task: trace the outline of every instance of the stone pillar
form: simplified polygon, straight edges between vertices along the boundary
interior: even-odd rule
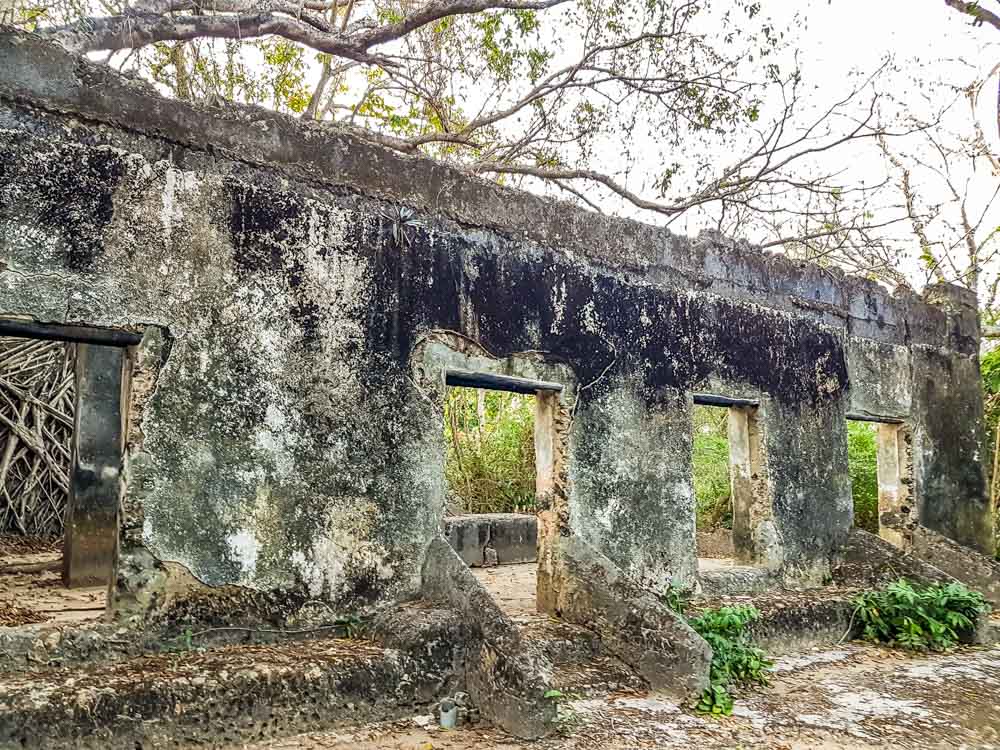
[[[567,437],[568,412],[558,393],[551,391],[539,391],[536,395],[534,434],[536,469],[536,498],[538,502],[536,605],[539,612],[557,613],[558,609],[559,589],[564,586],[559,547],[560,537],[569,530],[568,499],[565,494],[566,486],[565,444]]]
[[[912,483],[912,438],[907,427],[901,424],[882,423],[878,425],[877,448],[878,499],[879,536],[901,549],[908,549],[915,516],[910,490]]]
[[[756,407],[729,407],[728,412],[728,439],[730,454],[730,474],[733,515],[733,542],[736,556],[741,562],[758,565],[780,564],[780,558],[766,541],[773,537],[773,533],[764,533],[762,528],[765,524],[769,527],[773,526],[773,513],[761,427],[758,420]]]
[[[661,592],[669,586],[692,587],[697,579],[695,503],[692,481],[692,400],[684,391],[662,389],[653,397],[633,382],[623,381],[590,397],[574,414],[570,456],[572,485],[570,505],[573,534],[617,565],[626,576],[652,590]]]
[[[107,585],[112,577],[117,550],[123,440],[122,409],[123,374],[126,352],[122,348],[82,344],[77,346],[76,369],[76,403],[69,499],[67,510],[63,564],[63,583],[69,587]]]

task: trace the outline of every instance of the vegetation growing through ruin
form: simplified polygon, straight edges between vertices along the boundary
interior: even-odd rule
[[[980,365],[983,382],[987,445],[984,454],[989,456],[992,452],[992,463],[990,497],[996,515],[1000,518],[1000,455],[1000,348],[995,348],[981,356]],[[997,524],[996,533],[995,557],[1000,561],[1000,524]],[[991,319],[986,321],[988,327],[995,327],[996,321]]]
[[[718,528],[732,529],[732,510],[729,462],[728,417],[726,408],[695,405],[692,414],[693,432],[692,470],[696,505],[696,516],[697,528],[703,532]]]
[[[445,404],[445,434],[447,449],[445,473],[450,496],[449,510],[454,513],[534,512],[535,504],[534,397],[498,391],[454,387],[449,388]]]
[[[755,607],[743,605],[706,610],[699,615],[689,619],[689,624],[712,648],[712,659],[710,671],[710,685],[703,693],[695,707],[699,712],[715,715],[731,715],[733,708],[732,688],[739,686],[767,685],[772,662],[768,660],[762,650],[754,646],[747,627],[760,616]]]
[[[863,637],[867,640],[908,650],[923,651],[943,651],[952,648],[960,642],[962,636],[970,634],[974,629],[979,616],[989,610],[982,595],[959,583],[937,584],[917,587],[902,578],[879,590],[862,593],[855,598],[855,617],[863,629]]]
[[[877,426],[869,422],[849,421],[847,425],[849,464],[854,510],[854,526],[875,534],[879,533],[877,457]]]

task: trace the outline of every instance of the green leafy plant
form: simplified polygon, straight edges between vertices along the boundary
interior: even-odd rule
[[[980,357],[980,368],[982,377],[984,394],[984,413],[987,434],[983,454],[992,457],[992,472],[993,476],[990,488],[991,501],[996,511],[1000,514],[1000,348],[995,348]],[[998,524],[994,556],[1000,561],[1000,524]],[[996,315],[984,315],[983,324],[988,325],[997,325]]]
[[[350,615],[345,617],[337,619],[334,624],[336,629],[341,637],[349,639],[359,639],[364,637],[367,631],[367,623],[360,617],[354,615]]]
[[[707,610],[689,620],[690,626],[711,646],[713,654],[710,671],[710,685],[703,693],[696,706],[697,712],[715,715],[731,715],[733,707],[732,688],[738,686],[767,685],[769,680],[769,672],[772,665],[762,650],[754,646],[747,630],[748,625],[758,619],[759,612],[752,606],[726,606],[720,608]]]
[[[544,699],[551,700],[556,703],[557,709],[556,726],[559,733],[565,735],[570,734],[575,726],[579,723],[579,716],[575,710],[569,705],[569,701],[579,699],[580,695],[573,693],[567,693],[558,689],[549,689],[543,695]]]
[[[194,639],[195,635],[191,629],[187,628],[177,636],[167,642],[164,651],[168,653],[180,653],[190,651],[195,649]]]
[[[670,609],[677,614],[683,616],[693,594],[692,590],[672,582],[660,595],[660,600]]]
[[[909,650],[926,651],[942,651],[952,648],[960,642],[961,637],[974,631],[978,617],[989,609],[983,597],[960,583],[937,584],[925,586],[915,586],[901,578],[879,590],[862,593],[854,599],[855,617],[863,628],[863,637],[867,640]]]

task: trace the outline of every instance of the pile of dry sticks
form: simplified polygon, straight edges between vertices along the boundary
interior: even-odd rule
[[[74,414],[75,384],[72,346],[57,342],[5,337],[0,337],[0,532],[49,539],[62,536],[68,496]]]

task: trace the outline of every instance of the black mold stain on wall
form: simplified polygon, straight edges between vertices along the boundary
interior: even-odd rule
[[[229,198],[230,207],[229,228],[235,250],[234,256],[237,266],[247,274],[281,274],[292,291],[302,286],[305,269],[303,259],[303,246],[308,240],[308,216],[303,202],[295,196],[259,189],[251,185],[230,185]],[[316,301],[303,294],[296,294],[296,305],[289,311],[301,327],[305,341],[316,340],[320,309]]]
[[[77,272],[90,272],[104,251],[102,232],[112,219],[114,211],[114,193],[125,173],[124,159],[116,152],[105,149],[90,149],[80,154],[55,151],[40,155],[16,150],[0,152],[0,214],[12,211],[31,212],[22,219],[61,237],[63,241],[63,258],[65,269]],[[15,185],[32,185],[30,193],[16,196],[12,192]]]
[[[435,233],[415,223],[404,227],[405,240],[386,218],[363,222],[356,213],[347,231],[346,248],[374,265],[379,301],[366,320],[368,354],[378,354],[398,364],[397,376],[405,370],[416,335],[430,329],[460,330],[500,357],[533,348],[548,352],[553,360],[570,363],[582,383],[605,375],[642,371],[645,397],[654,402],[663,389],[692,390],[711,375],[746,383],[788,404],[816,404],[841,396],[849,382],[841,339],[807,320],[703,294],[691,295],[622,279],[552,255],[528,258],[515,242],[500,240],[496,247],[482,248],[454,234]],[[321,307],[307,295],[299,292],[304,271],[302,253],[308,230],[308,209],[304,200],[294,194],[239,185],[230,188],[230,229],[238,266],[249,274],[282,273],[296,301],[291,313],[300,324],[305,341],[316,336]]]
[[[358,237],[358,246],[367,256],[380,247],[374,259],[382,304],[369,320],[369,341],[405,368],[415,336],[425,330],[439,328],[462,331],[499,357],[534,348],[546,351],[553,360],[570,363],[582,384],[597,379],[612,362],[616,364],[607,374],[643,372],[645,395],[652,400],[664,389],[693,390],[711,374],[749,384],[788,404],[806,403],[812,405],[839,397],[847,387],[848,377],[842,343],[836,335],[808,321],[706,295],[694,296],[659,287],[634,283],[548,254],[541,260],[526,257],[516,243],[502,242],[495,248],[481,248],[454,235],[436,234],[417,228],[404,248],[396,247],[390,235]]]

